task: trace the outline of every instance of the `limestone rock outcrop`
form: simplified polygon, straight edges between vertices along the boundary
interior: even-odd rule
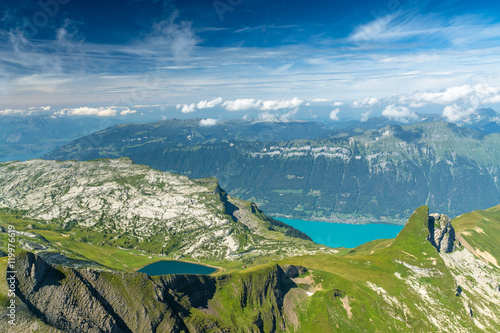
[[[439,252],[447,253],[451,252],[455,249],[456,241],[455,235],[455,231],[451,223],[451,219],[446,215],[434,213],[429,215],[428,224],[429,234],[427,238],[431,243],[437,250]]]

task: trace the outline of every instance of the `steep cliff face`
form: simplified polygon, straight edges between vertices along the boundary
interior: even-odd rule
[[[149,277],[141,273],[128,274],[99,272],[92,270],[78,270],[60,266],[55,267],[45,262],[41,257],[31,253],[26,253],[16,257],[17,279],[16,295],[28,306],[29,310],[51,326],[67,332],[192,332],[219,331],[270,332],[285,330],[287,325],[283,308],[285,295],[297,285],[291,279],[306,271],[303,267],[273,265],[263,270],[244,275],[237,274],[215,277],[192,275],[171,275],[159,277]],[[230,313],[219,303],[226,299],[223,294],[229,286],[235,294],[230,305],[250,312],[249,321],[239,328],[227,323]]]

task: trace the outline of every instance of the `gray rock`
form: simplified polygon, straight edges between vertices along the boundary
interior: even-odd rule
[[[451,220],[448,216],[440,214],[430,214],[428,220],[428,228],[429,232],[428,239],[438,252],[449,253],[455,249],[456,245],[456,241],[455,232],[453,227],[451,223]]]

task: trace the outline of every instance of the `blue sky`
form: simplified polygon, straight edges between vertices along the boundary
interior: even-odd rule
[[[8,0],[0,3],[0,114],[21,114],[41,112],[63,115],[131,116],[221,118],[257,117],[263,120],[303,118],[329,118],[333,120],[382,114],[406,122],[419,113],[442,113],[452,121],[458,121],[480,107],[500,108],[500,4],[496,1],[354,1],[216,0],[176,1],[146,0],[118,1],[66,0],[18,1]]]

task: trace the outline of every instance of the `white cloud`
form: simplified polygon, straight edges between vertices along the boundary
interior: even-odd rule
[[[416,120],[418,117],[415,113],[408,108],[404,106],[401,106],[389,105],[383,110],[382,115],[383,115],[388,118],[391,119],[405,123],[407,123],[411,120]]]
[[[366,122],[369,118],[370,114],[371,116],[372,110],[368,110],[367,112],[361,114],[361,122]]]
[[[490,103],[494,104],[496,103],[500,103],[500,93],[499,95],[495,95],[488,98],[483,102],[485,103]]]
[[[199,125],[204,127],[213,126],[217,125],[218,121],[217,119],[207,118],[208,119],[204,119],[200,120],[200,121]]]
[[[222,106],[226,108],[227,111],[243,111],[253,109],[259,109],[261,105],[261,101],[257,101],[254,99],[237,99],[235,100],[228,100],[223,103]]]
[[[51,110],[51,106],[45,106],[40,108],[42,109],[40,110],[45,111],[50,111]]]
[[[77,115],[94,116],[107,117],[112,116],[116,116],[117,111],[116,108],[112,107],[100,107],[96,108],[88,107],[79,107],[77,108],[71,108],[63,109],[62,112],[67,114],[68,115]]]
[[[9,109],[11,108],[7,109],[0,110],[0,115],[22,115],[26,114],[26,112],[25,110],[13,109]]]
[[[353,42],[364,42],[382,38],[386,33],[390,24],[395,18],[398,15],[394,14],[390,14],[385,16],[376,18],[376,19],[366,24],[359,25],[349,37],[348,39]]]
[[[182,113],[191,113],[196,111],[195,107],[197,106],[193,103],[189,104],[191,105],[185,104],[177,104],[176,107],[178,110],[180,109]]]
[[[197,104],[197,108],[199,109],[212,108],[222,103],[223,99],[220,97],[214,99],[210,101],[207,100],[201,101]]]
[[[465,45],[493,39],[500,37],[500,29],[498,25],[478,15],[466,15],[456,16],[452,19],[445,19],[433,14],[425,15],[419,15],[412,11],[400,11],[376,18],[372,21],[358,26],[354,30],[346,40],[355,43],[393,43],[410,39],[414,42],[419,39],[428,41],[447,41],[455,45]]]
[[[334,102],[332,106],[342,106],[344,103],[341,101],[336,101],[338,102]]]
[[[414,108],[419,108],[424,107],[428,104],[424,102],[411,102],[409,105],[409,107]]]
[[[258,115],[258,119],[262,121],[267,122],[276,121],[277,119],[275,114],[268,112],[263,112]]]
[[[340,110],[341,109],[337,108],[332,111],[331,112],[329,116],[330,119],[335,121],[339,121],[338,114],[340,111]]]
[[[161,21],[153,26],[153,32],[150,37],[150,42],[157,45],[164,46],[169,49],[176,61],[183,61],[189,58],[190,55],[200,40],[196,35],[192,29],[191,22],[183,21],[179,23],[175,23],[178,17],[178,12],[174,12],[168,20]]]
[[[442,114],[448,121],[453,122],[457,122],[465,118],[471,114],[475,111],[474,107],[465,108],[457,105],[458,104],[452,104],[454,105],[449,105],[445,107]]]
[[[416,92],[410,95],[400,95],[397,99],[400,104],[405,104],[411,107],[422,107],[431,104],[445,105],[442,115],[451,122],[456,122],[463,119],[472,113],[483,104],[488,103],[500,103],[500,87],[496,87],[484,84],[477,84],[472,86],[471,85],[453,86],[438,92],[424,91]]]
[[[424,102],[440,104],[447,104],[455,102],[461,99],[467,98],[473,95],[475,91],[475,89],[469,85],[465,85],[461,86],[451,87],[441,92],[417,92],[411,96],[411,100],[418,102]]]
[[[371,107],[377,104],[379,104],[380,100],[374,97],[369,97],[367,98],[353,102],[353,107],[359,108],[360,107]]]
[[[131,110],[127,108],[127,109],[121,111],[120,114],[122,116],[130,114],[134,114],[138,111],[134,110]]]
[[[287,100],[270,100],[262,101],[262,106],[259,108],[262,110],[272,110],[287,109],[296,108],[300,106],[304,101],[303,100],[298,98],[299,97],[294,97],[293,99]]]
[[[316,98],[318,99],[313,99],[310,101],[315,102],[327,102],[331,101],[329,99],[321,98]]]
[[[244,99],[228,100],[221,104],[228,111],[242,111],[254,109],[258,110],[267,111],[285,109],[295,109],[299,107],[304,101],[298,97],[294,97],[294,98],[286,100],[266,100]]]

